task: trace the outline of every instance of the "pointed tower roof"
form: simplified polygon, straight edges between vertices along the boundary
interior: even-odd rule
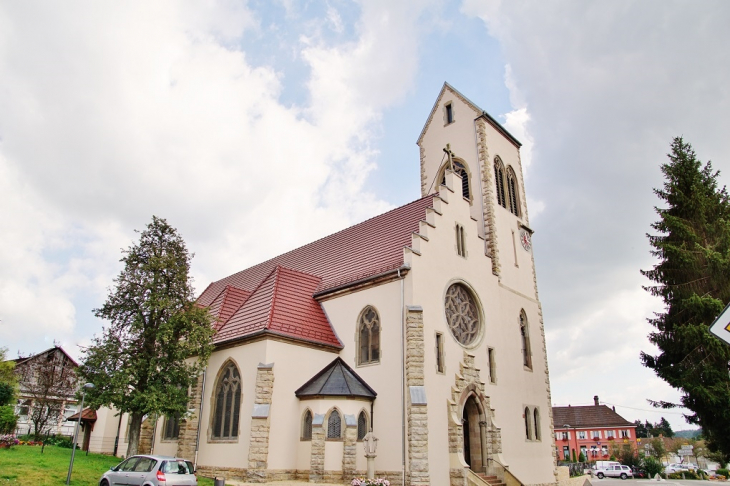
[[[495,119],[488,113],[457,90],[447,82],[445,82],[436,100],[432,109],[420,134],[417,143],[420,144],[435,114],[437,108],[445,92],[449,91],[473,110],[476,118],[483,116],[495,129],[501,133],[517,147],[521,147],[521,143],[511,134]]]
[[[328,365],[301,387],[295,391],[295,395],[301,399],[327,397],[337,397],[360,398],[371,400],[376,399],[377,393],[339,357],[338,357]]]

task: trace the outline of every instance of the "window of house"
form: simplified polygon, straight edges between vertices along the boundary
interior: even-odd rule
[[[454,113],[453,104],[449,103],[445,105],[445,120],[446,124],[450,124],[454,122]]]
[[[379,316],[375,309],[371,306],[367,306],[360,314],[359,323],[359,347],[358,364],[366,364],[379,362],[380,354],[380,323]]]
[[[507,201],[505,193],[505,181],[504,166],[499,156],[497,156],[494,161],[495,181],[495,190],[498,204],[503,207],[507,208]]]
[[[443,335],[440,333],[436,333],[436,358],[437,372],[442,373],[444,372],[444,360],[443,339]]]
[[[601,448],[601,454],[604,456],[608,456],[608,446],[606,445],[602,445]]]
[[[615,436],[615,431],[613,430],[610,430],[606,431],[606,437],[609,438],[614,438]]]
[[[506,182],[508,194],[508,208],[513,215],[520,216],[518,190],[518,184],[517,180],[516,175],[511,166],[506,169]]]
[[[526,437],[527,440],[531,440],[533,439],[531,423],[531,413],[528,407],[525,407],[524,412],[525,431]]]
[[[241,388],[240,375],[237,367],[230,361],[224,368],[218,379],[215,390],[215,405],[213,417],[212,439],[236,439],[238,435],[240,411],[241,399]]]
[[[591,437],[594,439],[600,439],[601,437],[600,431],[591,431]]]
[[[456,246],[458,256],[466,257],[466,245],[464,232],[464,228],[460,224],[456,224],[455,228],[456,238]]]
[[[586,432],[584,431],[579,431],[578,434],[578,438],[581,439],[586,439]]]
[[[570,453],[569,446],[564,446],[563,449],[563,456],[565,461],[569,461],[570,459]]]
[[[529,334],[529,329],[527,320],[526,313],[522,310],[519,317],[520,323],[520,329],[522,350],[523,360],[523,365],[527,368],[532,369],[531,356],[531,352]]]
[[[458,160],[453,160],[453,171],[461,177],[462,183],[462,189],[463,197],[470,200],[470,191],[469,176],[465,164]],[[445,173],[448,166],[448,162],[444,168],[444,172],[441,179],[441,184],[445,186]]]
[[[361,411],[358,417],[358,431],[357,440],[361,442],[364,438],[368,431],[368,422],[366,413],[363,411]]]
[[[540,418],[538,408],[536,407],[533,412],[534,424],[534,434],[535,440],[541,440]]]
[[[630,431],[628,430],[621,430],[620,433],[621,438],[630,438]]]
[[[335,409],[330,413],[327,424],[327,439],[337,439],[341,438],[342,431],[341,422],[341,417],[338,411]]]
[[[306,410],[302,422],[301,440],[312,440],[312,426],[313,418],[311,410]]]
[[[475,296],[466,285],[459,283],[454,283],[447,290],[444,303],[446,316],[449,329],[456,340],[464,346],[470,346],[480,337],[482,325],[479,309]]]
[[[166,416],[164,421],[162,439],[165,440],[174,440],[178,439],[179,435],[179,415],[175,415],[171,417]]]
[[[591,446],[591,456],[595,458],[598,454],[598,451],[596,446]]]
[[[588,456],[587,451],[587,447],[585,446],[580,446],[580,453],[584,455],[583,456],[587,461]]]
[[[489,376],[490,383],[495,384],[496,382],[496,371],[495,354],[495,350],[492,348],[488,348],[487,352],[488,354]]]

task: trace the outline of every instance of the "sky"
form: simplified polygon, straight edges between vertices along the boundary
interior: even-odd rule
[[[729,184],[730,169],[730,2],[720,1],[687,2],[666,0],[626,1],[374,0],[370,1],[212,0],[205,2],[22,2],[0,1],[0,343],[12,357],[39,352],[59,342],[74,358],[103,325],[91,312],[102,305],[120,267],[121,249],[129,247],[155,214],[177,228],[195,257],[191,268],[197,293],[212,281],[420,197],[419,152],[415,142],[445,80],[500,121],[520,140],[540,297],[543,306],[553,405],[591,405],[595,394],[628,420],[669,420],[675,430],[689,428],[679,411],[653,411],[646,399],[676,401],[680,395],[641,365],[639,352],[653,353],[646,320],[663,305],[641,288],[649,283],[639,272],[654,265],[646,237],[660,201],[654,195],[672,138],[682,136],[693,145],[700,159],[721,170],[720,184]]]

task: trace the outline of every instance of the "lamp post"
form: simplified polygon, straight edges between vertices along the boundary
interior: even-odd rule
[[[363,443],[365,451],[365,456],[367,459],[367,479],[374,479],[374,459],[376,456],[377,443],[378,439],[373,435],[372,430],[365,435],[363,439]]]
[[[76,442],[78,437],[78,433],[79,425],[82,419],[83,408],[86,390],[94,387],[93,383],[85,383],[82,388],[82,397],[81,406],[79,411],[79,415],[77,423],[75,427],[72,449],[72,453],[68,472],[66,482],[65,484],[68,486],[70,482],[73,466],[75,456]]]

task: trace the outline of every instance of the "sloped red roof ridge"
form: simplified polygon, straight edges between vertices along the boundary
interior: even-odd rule
[[[556,428],[563,428],[563,425],[569,425],[572,427],[597,427],[624,426],[635,427],[635,424],[625,419],[606,405],[581,406],[552,407],[553,413],[553,420]]]
[[[426,209],[432,206],[434,194],[432,194],[377,216],[333,234],[236,273],[210,284],[200,296],[197,303],[208,308],[228,285],[244,291],[252,292],[278,266],[312,275],[321,279],[317,287],[311,293],[317,293],[396,269],[404,264],[403,248],[411,246],[411,235],[419,230],[419,222],[425,219]]]
[[[322,279],[315,276],[282,267],[277,265],[251,294],[245,302],[218,330],[214,338],[214,343],[219,344],[263,332],[324,345],[341,349],[343,345],[334,332],[320,304],[311,297]]]
[[[210,313],[215,319],[213,326],[216,330],[221,328],[227,321],[240,307],[248,298],[251,294],[251,292],[239,289],[228,284],[208,307]]]

